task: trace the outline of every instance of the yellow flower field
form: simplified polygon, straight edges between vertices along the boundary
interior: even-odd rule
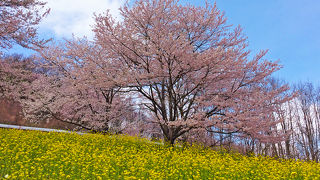
[[[34,131],[29,131],[5,129],[0,129],[0,179],[110,179],[320,179],[320,164],[313,162],[306,162],[290,160],[285,160],[281,161],[266,157],[248,157],[237,154],[220,153],[212,150],[199,147],[190,147],[186,148],[176,147],[174,148],[152,143],[148,140],[135,137],[125,136],[110,136],[95,134],[87,134],[83,135],[62,133],[50,133]]]

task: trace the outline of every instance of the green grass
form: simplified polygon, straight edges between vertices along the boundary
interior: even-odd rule
[[[320,164],[313,162],[306,162],[290,160],[279,161],[268,157],[248,157],[237,154],[220,153],[212,150],[199,147],[175,148],[165,146],[152,143],[145,139],[127,136],[110,136],[95,134],[88,134],[84,135],[61,133],[52,133],[6,129],[0,129],[0,178],[19,179],[306,179],[320,179]]]

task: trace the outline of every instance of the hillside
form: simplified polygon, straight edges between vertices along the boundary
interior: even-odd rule
[[[267,157],[248,157],[237,154],[220,153],[212,150],[194,146],[185,148],[177,147],[173,148],[153,143],[145,139],[127,136],[110,136],[95,134],[80,135],[76,134],[54,133],[5,129],[0,129],[0,178],[21,179],[21,178],[36,179],[130,179],[214,179],[300,179],[305,178],[320,179],[320,164],[313,162],[306,162],[290,160],[285,160],[281,161]]]

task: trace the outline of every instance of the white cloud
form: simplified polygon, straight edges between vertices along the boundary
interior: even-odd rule
[[[47,7],[51,8],[50,14],[41,22],[40,27],[41,31],[50,31],[54,33],[58,37],[65,37],[69,38],[73,34],[77,37],[87,36],[89,38],[93,37],[92,29],[92,25],[94,25],[93,13],[99,14],[105,12],[108,8],[113,17],[118,17],[119,13],[118,9],[124,2],[124,0],[48,0]]]

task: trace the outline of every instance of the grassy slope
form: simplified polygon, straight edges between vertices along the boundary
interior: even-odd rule
[[[214,179],[301,179],[305,178],[320,179],[320,164],[312,162],[305,162],[289,160],[280,162],[271,158],[261,157],[247,157],[237,154],[229,154],[219,153],[215,151],[198,147],[178,148],[167,147],[151,143],[147,140],[134,137],[122,136],[106,136],[94,134],[80,135],[76,134],[50,133],[31,131],[0,129],[0,178],[56,179],[163,179]]]

